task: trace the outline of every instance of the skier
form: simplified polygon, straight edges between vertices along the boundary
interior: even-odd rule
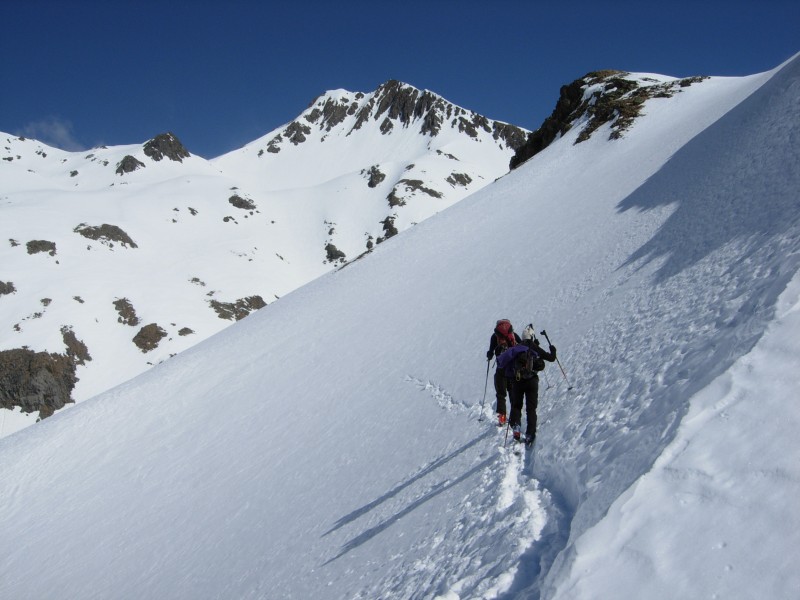
[[[525,440],[526,446],[530,447],[535,439],[537,422],[538,392],[538,371],[545,369],[544,361],[552,362],[556,361],[556,348],[550,343],[548,352],[543,349],[535,335],[532,325],[528,325],[523,332],[521,344],[509,348],[498,356],[497,363],[512,380],[511,399],[511,410],[509,420],[509,424],[513,431],[514,440],[520,440],[521,435],[520,430],[522,407],[524,401],[526,410],[527,424]]]
[[[501,319],[496,322],[496,326],[490,340],[489,350],[487,352],[487,361],[491,361],[493,357],[498,357],[508,348],[521,343],[520,337],[514,331],[511,322],[507,319]],[[507,417],[506,404],[506,396],[511,394],[513,375],[507,376],[498,364],[494,377],[494,385],[496,393],[496,409],[499,427],[505,425]]]

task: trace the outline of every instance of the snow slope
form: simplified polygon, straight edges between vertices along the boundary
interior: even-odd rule
[[[595,597],[593,586],[621,597],[686,597],[719,589],[734,597],[792,597],[798,582],[790,559],[796,549],[798,474],[792,453],[797,410],[788,400],[796,385],[798,233],[800,62],[796,59],[772,72],[743,78],[711,78],[669,99],[653,99],[622,140],[608,141],[608,127],[576,146],[577,129],[497,182],[378,247],[371,255],[292,292],[261,311],[131,381],[0,442],[0,597],[402,598]],[[485,352],[493,323],[500,316],[548,330],[574,389],[569,393],[558,367],[548,367],[542,381],[539,434],[533,455],[516,456],[503,447],[503,432],[478,417],[487,371]],[[755,546],[771,567],[749,561]],[[763,416],[764,395],[780,422]],[[652,518],[659,511],[675,515],[675,521]]]

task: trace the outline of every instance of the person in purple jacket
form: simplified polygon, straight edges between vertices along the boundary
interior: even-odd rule
[[[539,341],[535,336],[533,327],[529,324],[523,332],[521,344],[510,347],[497,358],[498,367],[504,369],[506,376],[512,378],[512,387],[510,395],[511,407],[509,422],[515,440],[520,440],[520,429],[522,408],[524,402],[526,410],[527,424],[525,442],[527,446],[531,446],[535,439],[537,422],[538,392],[538,372],[544,369],[544,361],[552,362],[556,361],[556,349],[553,345],[549,345],[549,352],[541,348]]]

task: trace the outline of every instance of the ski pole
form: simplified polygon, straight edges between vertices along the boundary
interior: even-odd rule
[[[573,388],[569,383],[566,373],[557,356],[556,357],[556,361],[559,366],[563,376],[568,386],[567,390],[572,390]],[[542,330],[540,333],[544,336],[550,346],[552,346],[552,343],[549,338],[547,334],[546,330]]]
[[[480,415],[478,420],[480,423],[483,419],[484,413],[484,407],[488,386],[488,379],[491,361],[491,359],[487,359],[487,369],[485,387],[483,398],[481,404],[481,408]]]

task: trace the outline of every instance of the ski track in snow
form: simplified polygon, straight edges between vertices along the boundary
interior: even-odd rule
[[[432,531],[428,537],[410,547],[405,556],[398,556],[381,581],[365,588],[355,597],[364,600],[381,597],[406,598],[439,598],[446,600],[453,598],[498,598],[509,591],[517,576],[520,557],[539,539],[548,521],[549,494],[529,475],[532,452],[514,451],[515,442],[509,440],[504,444],[505,430],[490,422],[488,431],[469,443],[470,447],[480,443],[473,467],[458,478],[442,485],[449,487],[478,475],[477,483],[461,500],[458,507],[459,515],[454,527]],[[390,523],[382,524],[352,540],[351,544],[362,543],[365,536],[372,536]],[[427,475],[449,456],[421,470],[409,483]],[[423,495],[395,517],[399,518],[427,499]],[[437,488],[427,494],[439,493]]]

